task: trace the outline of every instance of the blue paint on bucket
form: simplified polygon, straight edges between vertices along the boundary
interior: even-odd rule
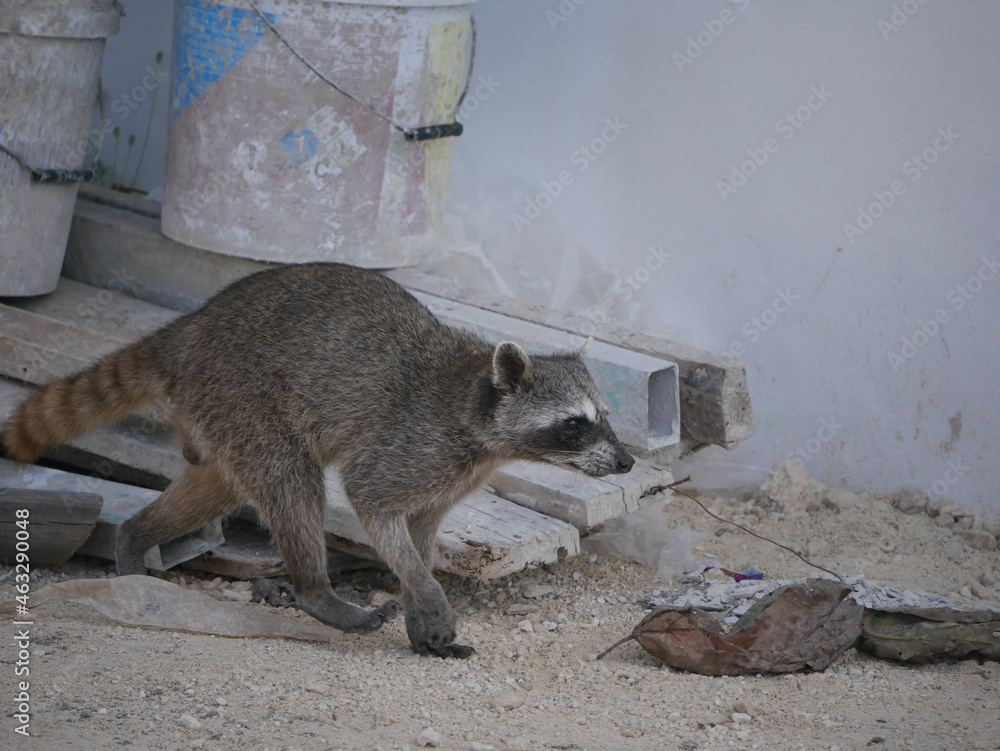
[[[172,85],[170,115],[172,121],[244,57],[268,30],[253,9],[244,9],[205,0],[179,0],[175,17]],[[275,23],[278,17],[273,14],[263,13],[269,22]]]
[[[307,128],[292,130],[279,141],[287,149],[293,163],[297,166],[301,165],[315,155],[319,147],[319,141],[315,134]]]

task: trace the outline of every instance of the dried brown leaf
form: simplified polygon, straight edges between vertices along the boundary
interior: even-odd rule
[[[840,582],[823,579],[812,579],[805,582],[781,587],[754,604],[727,633],[724,629],[720,614],[691,608],[681,609],[660,606],[645,617],[634,630],[632,636],[647,651],[673,667],[708,675],[729,675],[790,672],[807,667],[821,671],[857,641],[861,634],[864,608],[848,597],[852,590]]]

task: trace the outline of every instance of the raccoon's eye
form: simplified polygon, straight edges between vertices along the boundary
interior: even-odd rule
[[[573,417],[565,420],[565,425],[568,431],[572,434],[580,433],[584,426],[584,419]]]

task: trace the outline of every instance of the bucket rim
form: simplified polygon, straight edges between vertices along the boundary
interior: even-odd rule
[[[0,7],[0,32],[17,36],[62,39],[105,39],[118,33],[124,10],[119,0],[50,0],[46,3],[35,0],[5,0]]]
[[[402,8],[426,9],[440,7],[456,7],[472,5],[481,0],[304,0],[310,4],[377,7],[381,7],[397,9]],[[258,0],[258,5],[263,8],[288,4],[295,0]],[[247,5],[246,0],[228,0],[232,2],[237,2]],[[300,4],[300,0],[294,4]]]

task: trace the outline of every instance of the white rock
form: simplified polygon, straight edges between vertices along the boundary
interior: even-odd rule
[[[417,745],[423,747],[437,747],[441,740],[441,734],[432,728],[426,728],[418,734],[416,741]]]
[[[484,744],[476,742],[470,742],[468,747],[469,751],[494,751],[494,747],[492,745]]]
[[[557,594],[559,589],[554,585],[550,584],[532,584],[525,587],[522,591],[523,596],[530,599],[536,599]]]
[[[737,724],[745,722],[750,722],[752,719],[750,715],[745,713],[738,712],[734,712],[731,716],[733,723]]]
[[[530,633],[534,631],[532,624],[529,620],[526,619],[518,623],[519,630]]]
[[[201,728],[202,724],[196,718],[189,714],[182,714],[178,721],[181,725],[191,730],[196,730]]]
[[[524,698],[521,694],[511,691],[497,693],[493,699],[494,704],[497,708],[501,708],[505,710],[512,710],[521,707],[524,703]]]

